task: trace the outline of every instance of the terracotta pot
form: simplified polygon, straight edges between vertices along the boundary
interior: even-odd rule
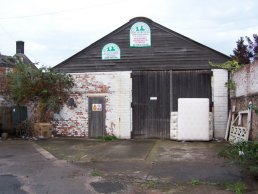
[[[34,123],[34,126],[35,136],[39,137],[50,138],[52,134],[52,124],[50,123]]]
[[[1,136],[2,139],[5,140],[8,138],[8,133],[2,133]]]

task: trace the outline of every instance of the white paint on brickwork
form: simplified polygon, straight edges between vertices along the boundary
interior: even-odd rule
[[[246,65],[242,68],[235,72],[234,73],[232,77],[232,78],[236,84],[236,97],[245,96],[252,94],[254,94],[258,92],[258,61],[256,61],[256,62],[252,64]]]
[[[75,86],[72,91],[70,97],[74,98],[76,105],[75,109],[65,105],[58,115],[55,115],[55,132],[59,135],[88,137],[88,97],[97,96],[105,97],[106,101],[106,130],[107,134],[113,134],[120,138],[124,138],[126,139],[131,138],[132,122],[132,113],[130,105],[132,98],[132,80],[130,77],[131,71],[124,72],[101,72],[79,73],[75,73],[71,74],[75,81]],[[212,91],[213,93],[212,97],[214,102],[214,110],[213,114],[214,116],[212,120],[214,124],[214,132],[215,138],[223,138],[225,134],[227,119],[228,105],[227,88],[225,87],[228,77],[227,71],[217,69],[213,71]],[[177,139],[177,116],[171,112],[171,120],[170,135],[171,139]],[[212,127],[210,127],[210,131],[212,134]]]
[[[212,92],[212,97],[214,105],[213,110],[214,136],[216,138],[220,138],[218,139],[224,138],[227,124],[228,110],[228,90],[226,86],[225,85],[226,82],[228,82],[228,72],[227,70],[219,69],[213,69]]]
[[[257,93],[258,91],[258,59],[255,63],[250,65],[250,74],[249,85],[249,89],[248,93],[251,94]]]
[[[131,106],[130,108],[132,89],[132,81],[130,77],[131,71],[125,71],[123,72],[99,72],[81,73],[77,73],[71,74],[75,81],[75,85],[70,96],[74,98],[76,105],[76,107],[72,109],[65,105],[58,115],[55,115],[56,124],[55,130],[58,135],[75,136],[83,136],[88,137],[88,97],[97,96],[101,96],[105,97],[106,101],[106,130],[107,134],[113,134],[120,138],[124,138],[127,139],[131,137]]]
[[[170,119],[170,139],[173,140],[178,140],[178,112],[171,112]],[[209,112],[209,139],[211,140],[213,137],[213,130],[214,126],[213,121],[213,116],[212,112]]]
[[[175,140],[177,140],[178,136],[178,112],[171,112],[170,119],[170,139]]]
[[[249,73],[248,73],[245,71],[237,71],[239,72],[235,72],[233,76],[233,79],[236,84],[236,88],[235,93],[236,97],[243,96],[247,94],[248,92],[248,85],[249,77]],[[246,68],[243,68],[243,70],[246,70]]]

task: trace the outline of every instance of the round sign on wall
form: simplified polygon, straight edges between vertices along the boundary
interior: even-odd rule
[[[120,59],[120,49],[118,45],[114,43],[109,43],[105,45],[102,50],[102,60],[109,60],[116,59]]]
[[[131,27],[130,32],[130,47],[150,47],[151,45],[151,32],[150,28],[146,23],[142,22],[137,22]]]

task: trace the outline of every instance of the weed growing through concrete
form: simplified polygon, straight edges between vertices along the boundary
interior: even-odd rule
[[[205,181],[201,181],[197,179],[192,179],[191,184],[192,186],[203,185],[210,185],[217,186],[223,188],[227,190],[229,190],[237,194],[243,194],[247,188],[245,184],[246,183],[241,182],[233,183],[220,183]]]
[[[247,188],[245,184],[246,183],[240,182],[236,182],[238,183],[225,183],[224,186],[226,189],[232,191],[237,194],[243,194]]]
[[[156,188],[160,182],[157,180],[145,180],[143,183],[144,186],[148,188]]]
[[[111,141],[118,140],[118,138],[114,135],[109,135],[101,137],[98,138],[104,141]]]
[[[195,186],[200,184],[201,183],[200,180],[194,179],[191,181],[191,183],[194,187]]]
[[[95,170],[94,169],[91,173],[91,176],[97,177],[98,176],[102,176],[101,173]]]
[[[196,179],[192,179],[191,184],[192,186],[203,185],[209,185],[218,186],[219,184],[214,182],[204,181],[203,181]]]

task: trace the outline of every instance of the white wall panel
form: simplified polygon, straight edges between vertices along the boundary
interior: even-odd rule
[[[214,137],[220,139],[224,138],[227,124],[228,114],[228,90],[226,86],[225,85],[226,82],[228,82],[228,74],[227,70],[219,69],[213,69],[213,82],[212,95],[214,104],[213,111],[214,121],[213,119],[214,125]]]
[[[203,98],[179,98],[178,101],[178,140],[202,140],[207,141],[210,139],[209,136],[210,127],[209,126],[209,99]]]

